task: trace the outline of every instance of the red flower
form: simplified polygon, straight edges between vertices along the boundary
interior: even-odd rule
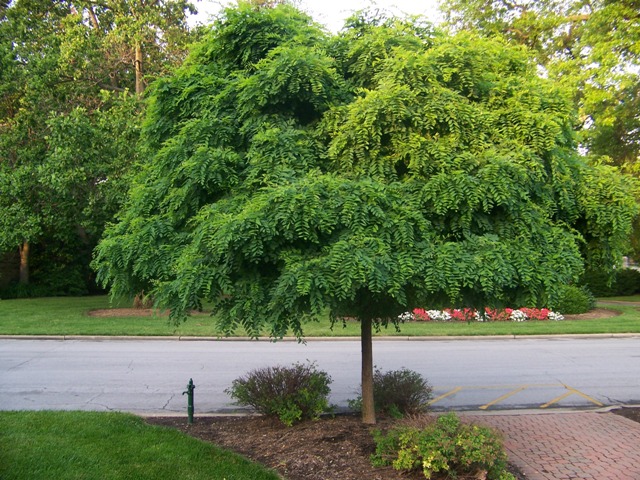
[[[430,319],[429,315],[428,314],[425,309],[419,308],[415,308],[413,311],[414,317],[416,320],[421,321],[429,321]]]

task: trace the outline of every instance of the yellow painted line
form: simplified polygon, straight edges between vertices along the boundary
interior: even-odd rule
[[[546,408],[573,394],[573,392],[569,391],[565,393],[547,403],[540,406],[541,410],[542,409]]]
[[[540,406],[541,410],[542,409],[546,408],[564,399],[571,395],[576,394],[593,403],[598,406],[603,406],[605,405],[598,401],[578,390],[574,388],[564,385],[567,390],[568,391],[547,403]]]
[[[604,404],[576,389],[571,387],[567,387],[569,390],[578,395],[600,407],[604,406]]]
[[[485,410],[494,405],[528,388],[528,386],[524,385],[507,393],[488,403],[484,405],[479,407],[479,409],[484,410]]]
[[[427,401],[427,405],[431,405],[443,399],[460,391],[464,388],[462,387],[456,387],[450,391],[435,398],[428,402]]]

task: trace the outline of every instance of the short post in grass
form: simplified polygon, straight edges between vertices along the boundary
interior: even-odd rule
[[[195,386],[191,378],[187,386],[187,390],[182,393],[187,394],[188,398],[188,424],[193,424],[194,410],[194,392]]]

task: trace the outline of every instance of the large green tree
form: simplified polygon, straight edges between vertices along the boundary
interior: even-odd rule
[[[464,33],[450,38],[417,21],[356,15],[339,36],[330,37],[307,17],[286,4],[268,10],[245,4],[227,11],[175,75],[154,84],[144,130],[145,148],[150,158],[133,185],[127,203],[97,248],[95,263],[99,277],[116,295],[150,291],[178,322],[205,300],[211,303],[223,334],[242,326],[251,335],[278,338],[290,331],[301,338],[305,324],[329,313],[334,321],[353,316],[361,322],[363,421],[374,424],[372,377],[372,328],[396,324],[399,313],[418,306],[546,305],[554,301],[562,284],[573,281],[581,272],[585,261],[611,267],[620,256],[635,208],[628,181],[607,168],[587,166],[576,153],[573,108],[565,93],[539,77],[525,50]]]
[[[73,264],[72,270],[89,272],[90,253],[106,222],[118,209],[127,187],[126,173],[138,158],[137,142],[142,104],[130,92],[142,93],[145,82],[163,75],[182,61],[191,36],[185,22],[190,6],[185,0],[132,1],[128,0],[80,1],[14,0],[1,12],[0,25],[0,254],[20,249],[20,282],[29,283],[31,256],[35,249],[45,261],[40,267],[64,263]]]

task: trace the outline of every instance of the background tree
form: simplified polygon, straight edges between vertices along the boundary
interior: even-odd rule
[[[638,73],[640,69],[640,3],[635,0],[581,0],[561,1],[551,0],[533,1],[527,0],[505,1],[454,0],[440,3],[450,25],[456,30],[475,30],[486,36],[503,36],[511,42],[525,45],[535,52],[537,60],[549,77],[574,92],[574,100],[580,109],[578,139],[591,162],[613,164],[637,177],[640,173],[638,163],[640,156],[640,77]],[[632,237],[632,248],[628,253],[640,261],[640,223],[636,220]]]
[[[21,258],[20,280],[23,285],[29,283],[29,264],[36,265],[36,283],[59,284],[55,293],[69,292],[63,279],[75,278],[73,292],[78,293],[86,289],[92,250],[106,222],[119,207],[125,188],[125,174],[138,157],[137,142],[142,104],[128,97],[131,89],[141,93],[145,81],[166,73],[184,58],[186,45],[191,38],[185,22],[189,4],[182,0],[133,2],[128,0],[82,1],[15,0],[3,11],[0,23],[0,221],[0,254],[19,249]],[[145,67],[145,76],[136,67],[136,52],[141,52]],[[38,258],[45,258],[47,262],[37,266]],[[54,275],[52,268],[61,270]]]
[[[440,4],[450,26],[457,30],[475,30],[486,36],[502,36],[514,43],[525,45],[535,52],[537,61],[544,67],[549,77],[574,91],[580,110],[581,142],[594,160],[610,162],[634,172],[640,153],[640,119],[637,114],[640,89],[640,78],[638,74],[640,67],[640,31],[637,26],[640,21],[640,3],[634,0],[574,0],[568,1],[546,0],[518,0],[514,1],[498,0],[488,2],[477,0],[454,0]]]
[[[212,303],[221,331],[228,334],[241,326],[253,337],[267,333],[277,339],[289,332],[302,337],[305,324],[329,313],[334,323],[351,316],[361,321],[363,421],[374,424],[371,329],[397,323],[398,314],[417,306],[552,305],[562,285],[578,277],[585,261],[612,267],[624,246],[635,207],[628,180],[605,167],[589,167],[578,157],[573,127],[575,118],[569,97],[539,76],[524,49],[466,34],[453,37],[437,34],[420,22],[363,15],[351,19],[345,32],[330,38],[306,16],[286,5],[265,9],[243,4],[226,12],[177,73],[154,84],[144,131],[145,148],[151,157],[137,178],[116,224],[110,225],[96,251],[95,266],[101,281],[112,286],[113,295],[150,291],[178,322],[205,300]]]

